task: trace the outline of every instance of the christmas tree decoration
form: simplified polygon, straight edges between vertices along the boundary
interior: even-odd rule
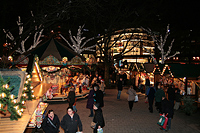
[[[82,41],[87,37],[82,37],[80,36],[84,33],[81,32],[84,26],[83,24],[82,28],[80,25],[77,33],[77,36],[72,36],[71,30],[69,30],[70,37],[71,41],[73,44],[71,44],[60,34],[58,35],[62,37],[65,42],[67,42],[67,43],[76,53],[80,54],[84,51],[96,51],[93,49],[92,48],[96,47],[96,44],[88,47],[84,47],[88,42],[94,39],[94,37],[91,38],[86,40],[82,45]]]
[[[22,111],[24,107],[21,102],[17,102],[17,100],[16,100],[14,95],[12,94],[11,93],[12,87],[9,87],[9,83],[10,79],[9,77],[5,82],[4,80],[0,75],[0,114],[3,115],[2,117],[10,116],[10,119],[13,120],[18,120],[18,118],[21,118],[22,114],[23,111]]]
[[[30,77],[32,76],[28,75],[27,74],[26,80],[24,86],[24,87],[21,98],[21,102],[25,101],[26,100],[31,100],[35,99],[35,96],[33,94],[34,91],[32,90],[33,88],[31,85],[32,82]]]

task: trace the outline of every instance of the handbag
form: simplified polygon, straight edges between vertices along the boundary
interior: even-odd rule
[[[134,102],[138,102],[138,95],[135,95],[135,99]]]
[[[91,122],[91,126],[90,124],[91,128],[95,129],[97,125],[97,123],[93,122]]]
[[[165,117],[161,114],[160,113],[160,117],[158,122],[157,123],[158,125],[163,126],[163,125],[165,121]]]
[[[168,121],[168,119],[165,115],[165,120],[163,125],[162,128],[165,129],[166,129]]]

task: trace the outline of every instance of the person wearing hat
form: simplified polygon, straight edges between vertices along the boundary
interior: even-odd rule
[[[93,133],[97,133],[97,129],[103,128],[105,125],[104,119],[103,115],[102,110],[99,103],[95,103],[97,104],[94,104],[93,108],[95,113],[93,120],[93,122],[97,123],[96,126],[96,128],[94,128]]]

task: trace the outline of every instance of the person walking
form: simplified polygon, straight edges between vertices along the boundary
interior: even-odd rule
[[[147,75],[145,82],[145,93],[147,96],[147,92],[150,86],[150,81],[148,76]]]
[[[130,111],[132,111],[133,106],[135,98],[136,94],[137,96],[135,89],[134,91],[133,86],[130,86],[130,87],[126,93],[128,94],[128,102]]]
[[[153,103],[155,95],[155,91],[156,92],[154,87],[150,87],[148,90],[147,94],[149,105],[149,109],[150,113],[153,113]]]
[[[71,87],[70,88],[70,92],[69,90],[68,97],[67,98],[69,103],[69,107],[72,107],[72,109],[75,102],[75,91],[73,86]]]
[[[94,100],[94,103],[99,103],[101,108],[102,107],[104,106],[104,100],[103,99],[104,95],[102,91],[100,89],[99,91],[99,86],[97,85],[95,86],[94,87],[94,92],[95,90],[94,94],[94,98],[93,96]]]
[[[55,114],[54,114],[53,110],[49,110],[41,125],[44,132],[47,133],[58,133],[59,131],[60,121],[57,115]]]
[[[98,86],[100,86],[100,90],[104,93],[102,94],[105,94],[105,88],[106,86],[103,79],[101,79],[101,84]]]
[[[181,99],[180,90],[176,85],[175,92],[175,102],[174,109],[177,110],[178,110],[180,105]]]
[[[93,133],[97,133],[98,128],[99,130],[105,126],[105,124],[103,114],[99,103],[95,103],[97,104],[94,104],[93,108],[95,113],[93,120],[93,122],[97,123],[96,126],[96,128],[94,128]]]
[[[160,82],[157,82],[157,86],[156,84],[157,88],[157,91],[155,93],[155,104],[156,108],[160,114],[162,112],[162,108],[161,104],[162,100],[162,97],[165,97],[165,93],[162,88],[162,86]]]
[[[168,120],[167,126],[168,124],[167,130],[168,130],[172,129],[171,128],[171,120],[173,117],[174,112],[173,109],[173,104],[168,100],[164,97],[162,97],[162,104],[161,102],[162,106],[162,113],[165,117],[167,114]],[[166,129],[161,128],[162,130],[166,130]]]
[[[67,110],[67,114],[64,116],[63,117],[61,121],[61,126],[64,130],[65,133],[76,133],[78,130],[79,127],[79,131],[82,133],[83,133],[82,128],[82,123],[78,114],[73,111],[72,107],[68,107]]]
[[[175,90],[173,86],[171,85],[169,85],[169,87],[167,91],[168,100],[172,103],[173,107],[174,107],[175,94]]]
[[[117,85],[118,89],[117,100],[120,100],[121,90],[122,92],[123,86],[123,78],[121,76],[120,79],[118,81]]]
[[[87,98],[87,103],[86,108],[90,109],[90,113],[89,117],[93,117],[93,111],[94,97],[93,99],[94,94],[94,90],[91,86],[90,89],[88,96],[87,94],[87,96],[88,100]]]

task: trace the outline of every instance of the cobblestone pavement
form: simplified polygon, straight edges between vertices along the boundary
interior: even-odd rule
[[[159,129],[161,128],[157,125],[157,122],[159,118],[159,113],[155,110],[155,106],[154,108],[154,112],[150,113],[148,110],[148,104],[145,103],[145,98],[143,94],[139,93],[139,101],[138,103],[134,103],[133,110],[132,112],[129,111],[127,99],[126,89],[123,90],[121,95],[121,99],[119,102],[117,99],[117,90],[115,89],[107,89],[106,92],[104,99],[105,106],[102,108],[105,121],[104,133],[155,133],[166,132]],[[196,113],[189,116],[186,115],[180,111],[175,111],[174,117],[172,120],[171,130],[167,131],[173,133],[199,133],[200,131],[200,113],[199,111]],[[89,117],[90,110],[86,109],[86,105],[87,99],[85,99],[77,101],[77,105],[78,113],[81,119],[83,126],[83,132],[86,133],[92,133],[92,129],[90,127],[90,122],[91,124],[93,118]],[[54,111],[58,116],[60,120],[61,120],[64,115],[65,115],[67,106],[68,106],[68,103],[58,103],[54,104],[50,104],[46,110],[53,109]],[[65,132],[61,129],[61,133]]]

